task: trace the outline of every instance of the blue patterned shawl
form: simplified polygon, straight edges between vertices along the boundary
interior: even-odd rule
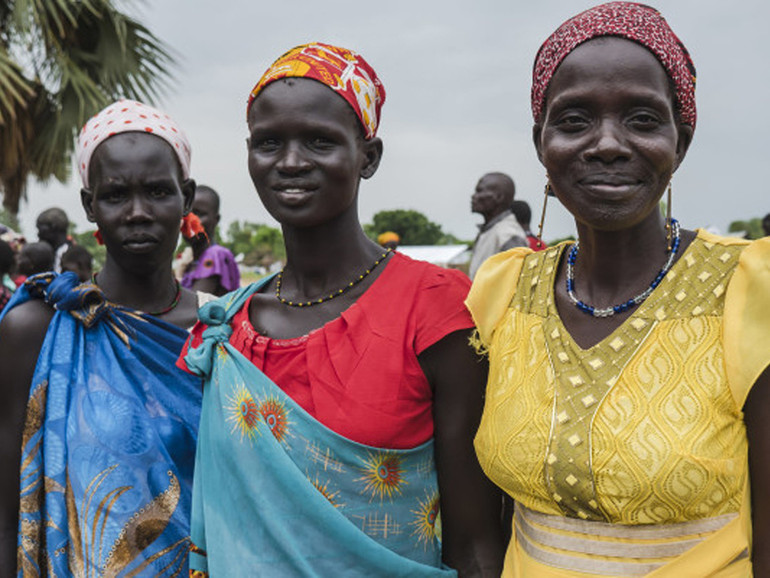
[[[35,275],[15,296],[7,309],[33,298],[43,298],[57,310],[49,324],[31,385],[23,435],[18,556],[18,576],[114,576],[187,576],[188,570],[190,501],[196,436],[201,400],[201,380],[175,369],[174,364],[188,333],[142,313],[106,302],[99,288],[89,282],[79,285],[74,273]]]
[[[205,377],[204,392],[193,499],[191,576],[340,578],[349,576],[373,578],[449,578],[457,574],[441,565],[441,550],[435,527],[439,502],[432,440],[410,450],[391,450],[362,445],[342,437],[315,420],[228,342],[231,318],[263,284],[258,282],[205,305],[198,314],[206,325],[201,346],[190,350],[184,359],[189,369]]]

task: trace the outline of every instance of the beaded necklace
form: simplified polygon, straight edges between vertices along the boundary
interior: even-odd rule
[[[329,294],[328,297],[322,297],[312,300],[295,302],[282,297],[280,294],[284,269],[282,268],[276,278],[276,291],[275,289],[276,298],[284,305],[295,307],[307,307],[323,303],[341,295],[347,292],[366,278],[393,250],[388,248],[376,261],[361,274],[356,278],[343,287]]]
[[[158,311],[152,312],[145,312],[152,316],[161,316],[171,311],[178,306],[180,302],[182,293],[182,289],[179,281],[175,279],[176,288],[176,292],[175,296],[170,305],[163,309]],[[98,286],[95,272],[92,276],[91,280],[93,284]]]
[[[621,313],[643,302],[660,283],[672,266],[680,244],[680,227],[677,219],[671,219],[671,228],[673,232],[673,242],[666,261],[664,265],[650,285],[642,292],[636,296],[618,305],[601,309],[589,305],[577,298],[574,289],[574,268],[579,248],[579,242],[575,243],[570,250],[567,260],[567,274],[566,285],[568,296],[579,310],[595,317],[608,317],[617,313]]]

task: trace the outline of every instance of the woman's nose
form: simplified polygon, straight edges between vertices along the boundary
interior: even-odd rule
[[[602,119],[596,126],[593,136],[593,139],[589,146],[585,148],[584,155],[587,160],[596,159],[606,163],[614,162],[619,159],[627,159],[631,154],[631,150],[628,143],[627,134],[627,129],[620,120],[612,119]]]
[[[151,213],[148,200],[144,198],[144,195],[136,194],[130,198],[128,209],[128,214],[127,216],[130,221],[145,220],[151,218]]]
[[[302,172],[306,170],[311,166],[310,162],[302,148],[300,143],[290,142],[287,143],[277,164],[277,168],[284,172],[291,173]]]

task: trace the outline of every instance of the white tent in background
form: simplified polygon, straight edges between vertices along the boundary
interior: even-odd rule
[[[470,251],[467,245],[463,244],[456,245],[438,245],[416,246],[398,246],[397,251],[413,259],[425,261],[444,267],[454,267],[468,263],[470,259]]]

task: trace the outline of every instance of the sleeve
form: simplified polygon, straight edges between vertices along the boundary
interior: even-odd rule
[[[761,374],[770,364],[770,238],[763,238],[752,243],[742,252],[737,266],[726,292],[725,301],[723,332],[726,371],[731,390],[738,406],[742,407],[753,385]]]
[[[473,328],[473,321],[463,302],[467,295],[470,285],[470,281],[467,276],[457,270],[432,267],[430,272],[424,275],[416,298],[417,327],[415,333],[415,351],[417,355],[449,334],[459,330]]]
[[[527,248],[517,248],[506,252],[497,254],[486,260],[476,274],[468,297],[465,302],[478,330],[481,345],[489,347],[494,330],[507,309],[514,294],[524,260],[532,251]]]

